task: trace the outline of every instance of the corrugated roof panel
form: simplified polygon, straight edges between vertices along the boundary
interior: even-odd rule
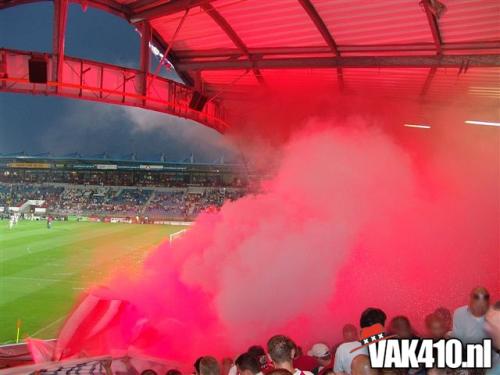
[[[345,85],[347,89],[357,90],[364,92],[372,90],[382,96],[393,96],[404,95],[410,97],[415,97],[419,95],[423,86],[429,69],[420,68],[416,69],[379,69],[375,68],[359,69],[348,68],[343,70],[343,74]]]
[[[433,39],[425,11],[417,0],[311,0],[339,46],[403,44],[424,43],[433,46]],[[212,4],[249,49],[264,47],[325,46],[325,42],[314,24],[297,0],[216,0]],[[445,43],[458,42],[500,40],[500,0],[440,0],[448,7],[438,22]],[[376,90],[384,94],[395,95],[401,94],[416,97],[420,95],[428,77],[430,68],[393,69],[379,68],[361,69],[343,68],[343,78],[346,88]],[[500,70],[489,68],[471,68],[465,73],[458,74],[458,68],[437,70],[427,90],[427,98],[445,100],[451,91],[464,98],[497,98],[500,91]],[[235,48],[234,44],[208,14],[198,7],[193,8],[174,45],[174,49],[203,50],[214,48]],[[294,69],[261,70],[264,80],[270,87],[281,85],[288,80],[320,81],[338,87],[337,69]],[[210,85],[245,89],[260,85],[252,71],[202,71],[202,79]],[[183,14],[179,13],[153,21],[153,25],[168,43]],[[374,51],[363,53],[350,53],[356,55],[377,55]],[[421,55],[421,51],[403,53]],[[317,56],[313,53],[304,56]]]
[[[297,0],[248,0],[244,1],[238,0],[220,0],[213,3],[213,5],[229,23],[248,48],[282,46],[318,46],[325,45],[324,40],[307,14]]]
[[[390,69],[368,68],[363,69],[357,68],[343,68],[343,78],[346,88],[372,90],[380,90],[381,94],[390,95],[404,94],[413,97],[418,97],[422,92],[430,70],[429,68],[414,68],[408,69],[398,68]],[[458,74],[458,69],[438,69],[431,82],[427,92],[428,97],[444,99],[452,92],[458,94],[470,95],[476,97],[484,97],[495,98],[500,95],[500,69],[482,68],[471,68],[465,73]],[[313,82],[317,81],[326,84],[338,85],[337,69],[318,69],[276,70],[270,69],[260,71],[267,84],[272,87],[279,87],[283,82],[298,81]],[[258,82],[252,72],[238,71],[207,71],[202,73],[202,78],[211,84],[220,85],[228,85],[235,89],[239,89],[250,86],[257,86]]]
[[[500,1],[496,0],[441,0],[447,7],[446,11],[439,20],[440,29],[444,42],[479,41],[500,40]]]
[[[202,72],[202,77],[203,81],[210,84],[221,85],[231,85],[236,87],[247,86],[254,86],[259,84],[254,74],[251,70],[232,70],[230,71],[206,71]]]
[[[173,44],[173,49],[191,49],[230,48],[234,47],[233,43],[214,20],[203,10],[199,6],[191,9],[176,38]],[[182,19],[184,12],[172,15],[155,19],[151,21],[152,26],[156,29],[167,43],[170,43],[175,32]]]
[[[368,90],[379,91],[380,95],[396,96],[404,94],[414,98],[420,95],[429,71],[427,68],[409,69],[371,69],[348,68],[343,70],[343,77],[344,85],[346,90]],[[272,87],[282,85],[284,81],[293,80],[311,82],[317,81],[323,84],[329,84],[339,89],[337,71],[334,69],[309,69],[307,70],[262,70],[261,72],[266,82]]]
[[[389,81],[401,82],[402,84],[407,83],[422,82],[426,77],[429,69],[425,68],[408,68],[404,69],[400,68],[385,68],[383,69],[379,68],[348,68],[344,69],[344,77],[346,80],[353,79],[353,80],[360,79],[367,81],[372,81],[376,82]]]
[[[311,0],[328,27],[337,44],[342,45],[385,44],[433,42],[432,36],[425,12],[417,0]]]
[[[438,69],[435,75],[430,88],[430,91],[450,92],[457,91],[463,91],[472,94],[480,92],[495,92],[500,91],[500,68],[471,68],[465,73],[458,74],[457,69]]]
[[[475,68],[469,70],[465,73],[458,74],[457,69],[438,69],[428,88],[426,96],[427,100],[447,100],[474,108],[490,108],[491,114],[494,118],[496,112],[496,118],[500,118],[500,112],[497,107],[500,102],[500,84],[499,80],[500,74],[500,69],[493,69]],[[495,106],[498,109],[494,110]]]
[[[332,83],[336,83],[337,79],[337,73],[336,69],[292,69],[288,70],[274,69],[269,69],[265,70],[261,70],[262,75],[266,83],[272,86],[274,85],[280,87],[285,82],[292,82],[296,81],[301,82],[311,82]]]

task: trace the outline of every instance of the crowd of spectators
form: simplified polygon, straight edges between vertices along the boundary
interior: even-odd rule
[[[146,209],[144,215],[150,218],[175,217],[179,217],[184,216],[183,208],[184,202],[185,191],[181,190],[177,190],[173,191],[164,191],[156,192],[148,204]]]
[[[477,287],[471,291],[468,304],[455,310],[453,314],[448,309],[441,307],[425,317],[425,332],[417,333],[409,319],[403,315],[395,316],[388,320],[385,312],[378,308],[368,308],[363,311],[359,320],[359,325],[347,324],[343,327],[341,342],[333,346],[325,342],[318,342],[311,346],[307,352],[303,353],[302,348],[290,338],[284,335],[275,335],[268,340],[266,350],[261,346],[252,346],[245,352],[238,354],[233,361],[230,357],[219,360],[211,356],[202,356],[195,361],[193,371],[195,375],[359,375],[391,374],[398,375],[408,374],[421,375],[425,374],[434,375],[454,374],[459,375],[496,375],[500,373],[500,357],[498,351],[500,347],[500,301],[490,305],[490,293],[483,287]],[[369,344],[361,339],[363,330],[378,324],[386,333],[385,338],[406,339],[426,338],[435,341],[443,339],[457,338],[464,344],[473,344],[482,343],[484,339],[491,339],[493,344],[492,357],[492,367],[488,369],[441,368],[385,369],[372,369],[367,348]],[[168,370],[167,375],[182,375],[178,369]],[[154,370],[145,370],[140,375],[157,375]],[[131,374],[140,373],[129,370]]]
[[[187,170],[161,172],[157,171],[139,170],[132,171],[116,170],[66,170],[42,169],[33,171],[29,170],[4,170],[0,169],[0,183],[48,184],[64,184],[89,185],[139,187],[147,188],[152,187],[190,187],[194,186],[205,187],[235,187],[240,188],[245,186],[245,180],[236,173],[227,172],[223,174],[218,169],[192,172]]]
[[[185,202],[184,211],[187,216],[197,216],[201,212],[209,208],[220,207],[227,200],[236,200],[242,196],[242,192],[237,190],[219,189],[214,189],[210,190],[205,190],[202,192],[188,193],[185,197]]]
[[[153,193],[153,190],[133,189],[116,189],[104,187],[73,187],[65,189],[58,200],[49,208],[56,213],[66,215],[91,215],[106,214],[122,216],[135,216],[139,214],[150,197]]]
[[[243,190],[234,190],[222,188],[212,189],[198,189],[193,190],[185,189],[181,189],[170,191],[157,191],[148,203],[143,215],[152,219],[167,217],[194,217],[203,211],[212,209],[216,209],[221,206],[226,200],[235,200],[243,196]]]
[[[48,213],[63,216],[73,215],[80,216],[89,216],[142,217],[152,219],[193,219],[201,212],[208,209],[217,209],[227,200],[235,200],[244,194],[243,190],[220,188],[176,188],[171,190],[150,188],[124,188],[100,186],[64,185],[65,186],[9,184],[0,183],[0,207],[18,207],[29,199],[43,200]]]
[[[7,206],[19,206],[29,200],[41,200],[45,201],[45,205],[53,205],[59,198],[64,189],[65,188],[54,186],[39,186],[20,184],[12,185],[0,184],[0,207]]]

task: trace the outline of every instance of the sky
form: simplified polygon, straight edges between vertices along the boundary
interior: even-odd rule
[[[163,153],[168,160],[175,161],[184,160],[192,154],[197,162],[212,162],[222,157],[226,160],[238,160],[238,153],[225,137],[213,130],[193,122],[167,115],[135,108],[54,97],[35,96],[7,93],[0,93],[0,154],[19,152],[34,154],[49,152],[54,155],[62,155],[77,152],[86,155],[105,153],[119,157],[135,152],[140,159],[158,158]],[[69,9],[66,34],[65,49],[67,55],[85,58],[137,69],[139,58],[139,36],[131,25],[121,18],[90,7],[84,12],[79,4],[71,4]],[[41,2],[13,7],[0,11],[0,47],[24,50],[48,52],[52,51],[52,2]]]

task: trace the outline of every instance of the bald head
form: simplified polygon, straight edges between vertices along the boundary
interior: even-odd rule
[[[490,296],[488,290],[482,286],[478,286],[472,290],[470,294],[469,305],[470,312],[477,317],[481,317],[485,315],[488,310],[489,306],[489,300]]]
[[[366,355],[357,355],[353,360],[351,364],[351,367],[352,375],[378,375],[378,370],[374,369],[371,368],[370,363],[369,357]]]
[[[343,333],[343,340],[346,342],[350,342],[359,340],[359,336],[357,328],[352,324],[347,324],[345,325],[344,325],[342,333]]]

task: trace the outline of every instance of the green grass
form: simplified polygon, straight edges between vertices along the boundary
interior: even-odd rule
[[[168,238],[169,234],[177,232],[186,227],[162,225],[137,225],[82,222],[54,222],[52,228],[48,230],[45,222],[34,222],[20,221],[14,229],[8,230],[8,220],[0,220],[0,343],[14,342],[16,337],[16,319],[22,320],[21,337],[32,336],[40,338],[54,338],[66,315],[70,310],[79,294],[88,286],[104,280],[112,272],[125,269],[131,271],[139,269],[141,262],[149,251]]]

